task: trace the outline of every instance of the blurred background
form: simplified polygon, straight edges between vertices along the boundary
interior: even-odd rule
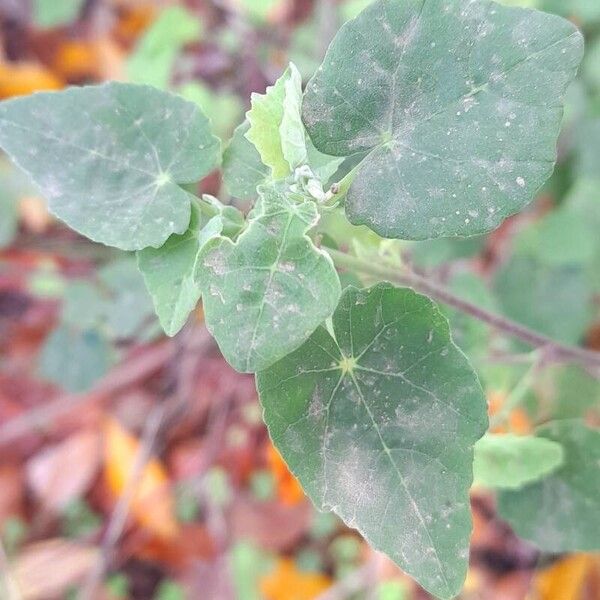
[[[88,242],[52,219],[39,195],[4,158],[0,157],[0,597],[4,599],[281,600],[343,599],[408,600],[430,598],[384,557],[371,551],[358,534],[330,515],[316,512],[268,440],[251,377],[235,373],[224,361],[204,328],[201,308],[177,339],[164,339],[132,256]],[[250,92],[264,92],[292,59],[308,80],[340,25],[368,4],[369,0],[0,0],[0,99],[111,79],[143,83],[177,92],[202,107],[225,144],[248,108]],[[354,249],[368,253],[398,252],[418,270],[491,311],[504,314],[562,342],[600,350],[600,0],[514,0],[506,3],[541,8],[570,18],[584,30],[588,47],[579,77],[569,91],[556,173],[529,208],[484,238],[376,245],[365,236]],[[600,427],[600,383],[582,367],[557,364],[466,317],[447,310],[458,343],[476,365],[487,394],[494,431],[527,434],[538,424],[556,418],[581,417]],[[462,600],[600,600],[600,556],[577,554],[549,557],[518,537],[495,515],[494,493],[476,485],[472,494],[474,522],[470,568]],[[202,181],[201,191],[229,198],[216,174]]]

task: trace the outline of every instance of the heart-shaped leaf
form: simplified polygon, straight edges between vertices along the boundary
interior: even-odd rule
[[[70,89],[61,92],[37,94],[0,103],[0,145],[37,185],[48,200],[51,211],[74,229],[93,240],[127,250],[161,246],[172,233],[184,233],[190,222],[190,196],[178,184],[197,182],[215,167],[219,160],[220,142],[210,132],[208,121],[197,106],[171,94],[148,87],[114,82],[103,85]]]
[[[554,422],[539,429],[535,432],[542,437],[556,442],[562,445],[565,455],[564,463],[561,468],[543,480],[529,485],[520,490],[501,492],[498,508],[502,517],[508,520],[518,535],[533,542],[545,552],[591,551],[600,550],[600,431],[588,428],[580,420],[565,420]]]
[[[505,218],[523,208],[554,169],[555,148],[563,111],[563,95],[582,57],[582,36],[572,24],[561,18],[536,11],[505,7],[487,0],[378,0],[340,30],[328,51],[323,64],[306,88],[303,118],[314,145],[324,153],[345,157],[364,150],[369,153],[360,165],[346,199],[346,213],[353,223],[367,225],[385,237],[411,239],[474,235],[492,230]]]
[[[318,222],[318,214],[315,204],[280,189],[274,185],[259,187],[260,199],[248,227],[240,236],[236,243],[222,237],[209,241],[201,255],[196,276],[202,289],[205,315],[207,327],[215,337],[226,359],[239,371],[252,372],[264,369],[300,346],[335,309],[341,292],[339,279],[329,256],[317,248],[306,234]]]
[[[333,335],[322,325],[301,348],[257,375],[257,385],[270,435],[291,469],[320,509],[333,509],[349,525],[357,528],[374,548],[385,552],[429,591],[445,599],[458,594],[466,573],[471,522],[468,492],[472,479],[473,446],[487,428],[486,402],[475,372],[450,338],[448,322],[428,298],[384,283],[365,290],[347,288],[333,317]]]

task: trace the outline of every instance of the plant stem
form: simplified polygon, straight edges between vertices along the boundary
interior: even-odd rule
[[[405,268],[401,270],[384,264],[376,264],[337,250],[326,248],[336,266],[368,275],[411,288],[460,311],[534,347],[543,349],[545,360],[557,362],[573,362],[582,364],[589,367],[600,368],[600,353],[573,346],[565,345],[550,338],[512,320],[489,312],[479,306],[460,298],[446,288]]]

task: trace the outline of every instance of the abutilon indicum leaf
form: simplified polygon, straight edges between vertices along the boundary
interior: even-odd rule
[[[528,9],[506,7],[487,0],[378,0],[340,30],[327,52],[324,62],[307,86],[303,108],[304,123],[315,146],[324,153],[341,157],[367,151],[346,197],[346,213],[352,224],[365,224],[384,237],[410,239],[476,235],[495,229],[505,218],[523,208],[553,171],[556,155],[556,143],[563,112],[563,96],[581,60],[584,40],[574,25],[559,17]]]
[[[93,240],[125,250],[138,250],[149,246],[160,247],[171,234],[185,232],[190,222],[190,195],[180,185],[198,182],[219,163],[220,141],[211,134],[208,121],[196,105],[172,94],[141,85],[111,82],[103,85],[67,89],[61,92],[41,93],[0,103],[0,145],[17,165],[28,174],[48,201],[50,210],[72,228]]]
[[[341,291],[339,279],[330,257],[314,245],[306,233],[318,223],[318,212],[314,203],[293,195],[276,185],[259,186],[259,200],[247,227],[235,243],[225,237],[217,237],[207,243],[201,253],[196,274],[202,290],[206,324],[210,332],[214,335],[225,358],[239,371],[254,372],[264,369],[300,346],[336,308]]]
[[[220,211],[214,217],[206,218],[196,206],[192,210],[192,217],[188,231],[181,235],[173,234],[160,249],[148,248],[138,252],[138,265],[153,300],[155,309],[165,333],[170,336],[177,334],[185,324],[190,313],[194,310],[201,296],[201,289],[196,278],[196,267],[203,247],[209,240],[224,233],[224,228],[233,224],[235,229],[240,230],[243,224],[243,215],[233,207],[220,205],[215,199],[214,206]]]
[[[553,553],[583,551],[595,551],[600,549],[600,431],[587,427],[581,420],[567,419],[553,422],[538,429],[536,435],[560,444],[564,451],[564,461],[561,467],[546,478],[514,491],[505,491],[500,494],[498,508],[500,515],[509,522],[519,536],[531,541],[544,551]]]
[[[429,299],[410,290],[383,283],[365,290],[347,287],[333,316],[333,332],[321,325],[304,345],[266,370],[257,374],[257,385],[270,435],[290,468],[319,509],[332,509],[350,526],[356,527],[373,547],[384,552],[429,591],[444,599],[458,594],[466,574],[471,523],[468,491],[472,481],[473,445],[487,429],[486,402],[478,379],[464,355],[452,342],[447,321]]]

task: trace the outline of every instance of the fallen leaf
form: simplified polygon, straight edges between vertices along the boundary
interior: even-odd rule
[[[27,62],[14,63],[0,62],[0,100],[17,96],[27,95],[40,90],[57,90],[64,87],[64,82],[46,68],[39,64]]]
[[[588,579],[592,576],[600,574],[600,556],[587,554],[574,554],[562,559],[536,575],[533,585],[535,591],[533,598],[537,600],[581,600],[587,597],[585,590]]]
[[[312,600],[326,590],[332,584],[331,579],[320,573],[306,572],[299,571],[291,559],[278,559],[275,569],[269,574],[261,578],[259,584],[261,592],[266,600]]]
[[[267,449],[267,459],[269,468],[273,475],[276,483],[278,496],[283,503],[289,505],[293,505],[302,501],[306,497],[300,484],[289,470],[285,462],[276,448],[270,442]]]
[[[26,478],[28,486],[47,509],[58,512],[65,508],[70,502],[83,496],[96,476],[100,464],[101,454],[101,441],[98,433],[91,431],[85,431],[74,434],[61,443],[43,450],[30,459],[26,465]]]
[[[163,464],[157,458],[152,458],[145,466],[138,478],[130,509],[131,514],[139,525],[159,537],[171,539],[177,535],[179,528],[174,516],[174,498],[171,491],[169,477]],[[130,478],[134,475],[133,471],[140,446],[139,440],[128,432],[114,419],[107,419],[104,428],[104,476],[109,489],[116,499],[126,491]]]
[[[290,506],[277,501],[268,502],[258,501],[240,495],[235,497],[227,517],[233,536],[239,539],[249,539],[262,548],[266,550],[282,551],[291,549],[305,534],[309,526],[312,515],[311,505],[305,502]]]
[[[58,538],[44,541],[26,546],[10,567],[9,572],[11,577],[17,585],[22,600],[46,600],[50,598],[61,597],[73,586],[82,581],[98,559],[99,553],[98,548],[64,539]]]

